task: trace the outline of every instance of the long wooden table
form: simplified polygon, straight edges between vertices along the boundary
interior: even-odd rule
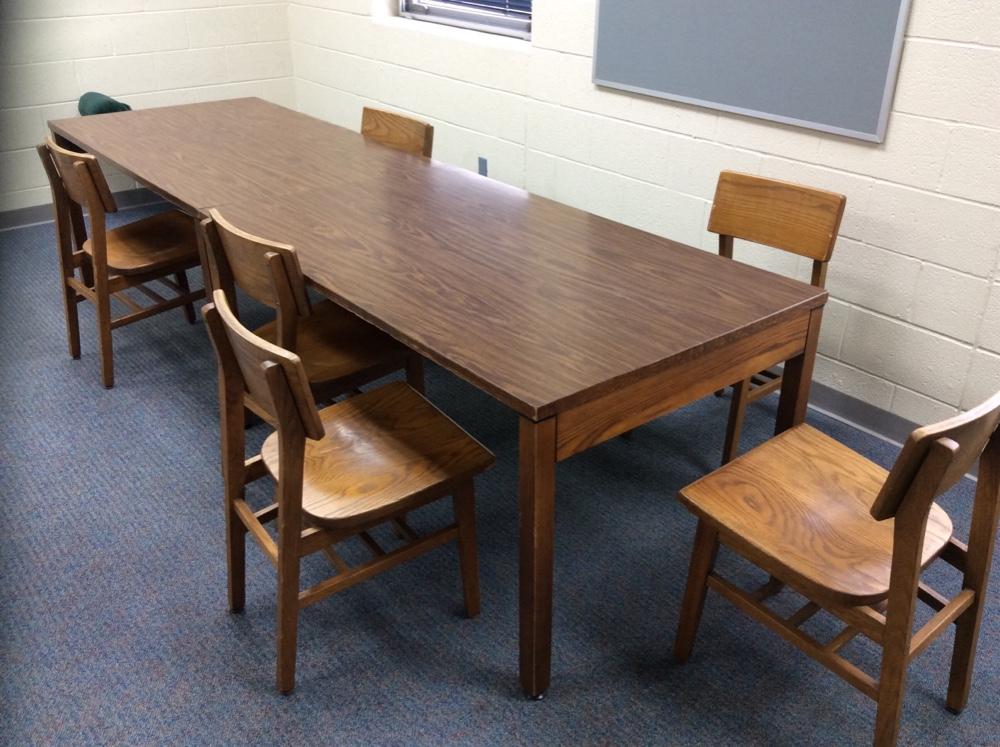
[[[550,683],[556,463],[774,364],[786,362],[777,423],[778,432],[804,420],[825,292],[809,286],[577,210],[455,167],[372,144],[358,134],[256,99],[240,99],[49,122],[53,132],[110,161],[194,216],[212,206],[245,230],[296,246],[307,278],[324,294],[509,406],[520,417],[520,672],[523,689],[533,698],[543,695]]]

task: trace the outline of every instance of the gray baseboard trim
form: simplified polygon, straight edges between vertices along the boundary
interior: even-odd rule
[[[918,425],[902,417],[850,396],[817,382],[813,382],[809,406],[821,412],[897,445],[902,445],[910,434]]]
[[[899,416],[840,392],[820,383],[814,382],[811,388],[810,408],[884,440],[901,448],[912,431],[920,425]],[[975,481],[978,475],[978,460],[966,477]]]
[[[0,212],[0,230],[4,230],[34,224],[52,221],[53,215],[52,204],[47,204],[33,206]],[[119,191],[114,194],[115,199],[120,209],[124,209],[162,202],[163,198],[157,194],[145,188]]]

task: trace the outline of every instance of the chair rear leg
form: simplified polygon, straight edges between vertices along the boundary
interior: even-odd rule
[[[406,375],[407,383],[414,389],[422,394],[425,394],[424,364],[423,359],[419,354],[413,353],[408,356],[406,364]]]
[[[726,464],[737,456],[739,448],[740,437],[750,388],[750,380],[746,379],[734,385],[724,445],[722,463]]]
[[[480,598],[479,575],[475,520],[475,497],[473,485],[471,481],[458,488],[453,497],[455,517],[458,528],[458,546],[465,607],[467,616],[471,618],[477,616],[480,611]]]
[[[190,291],[190,288],[186,272],[186,270],[182,270],[174,274],[175,280],[182,293],[187,295]],[[184,305],[183,308],[188,323],[192,324],[196,324],[196,315],[193,302]]]
[[[294,689],[295,679],[297,636],[297,626],[299,611],[299,570],[300,560],[296,552],[295,557],[279,556],[278,571],[277,630],[277,687],[281,693],[288,694]]]
[[[956,622],[956,630],[946,703],[946,707],[955,714],[959,713],[966,707],[970,690],[980,626],[983,613],[982,593],[977,592],[974,603]]]
[[[707,580],[714,566],[718,550],[718,531],[703,520],[699,520],[695,536],[687,583],[681,610],[677,634],[674,646],[674,660],[681,665],[689,658],[700,622],[708,589]]]

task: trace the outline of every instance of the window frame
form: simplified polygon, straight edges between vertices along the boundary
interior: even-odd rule
[[[411,19],[437,23],[527,40],[531,39],[531,19],[516,18],[499,11],[469,7],[458,7],[439,0],[399,0],[399,16]]]

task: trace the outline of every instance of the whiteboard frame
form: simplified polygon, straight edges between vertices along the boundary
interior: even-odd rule
[[[854,130],[727,104],[694,98],[597,78],[597,50],[599,31],[601,0],[597,0],[595,21],[594,50],[592,61],[592,82],[597,86],[614,89],[741,115],[876,143],[884,142],[896,86],[907,24],[909,18],[912,0],[902,0],[896,26],[876,132]]]

